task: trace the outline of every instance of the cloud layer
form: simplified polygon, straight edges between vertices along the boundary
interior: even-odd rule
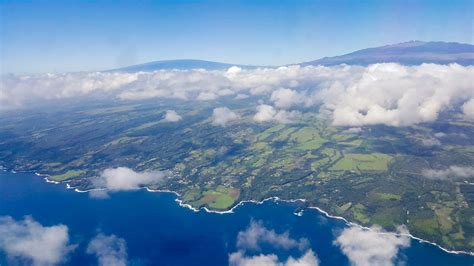
[[[104,170],[99,177],[93,179],[94,186],[97,188],[104,188],[108,191],[100,190],[91,190],[91,196],[94,197],[102,198],[108,196],[107,192],[113,192],[135,190],[140,188],[146,186],[157,184],[163,181],[166,176],[164,172],[160,171],[153,171],[137,172],[132,169],[125,167],[120,167],[116,168],[109,168]]]
[[[470,100],[465,102],[462,106],[463,113],[465,117],[471,120],[474,120],[474,99],[470,99]]]
[[[392,63],[370,65],[366,67],[341,65],[332,67],[314,66],[301,67],[295,66],[274,68],[242,69],[233,67],[226,71],[186,70],[164,70],[152,72],[126,73],[103,72],[29,75],[8,75],[0,78],[0,106],[4,109],[16,108],[32,102],[53,99],[73,98],[97,93],[108,94],[119,99],[136,100],[152,98],[170,98],[203,101],[213,101],[225,96],[236,95],[240,100],[243,95],[252,95],[273,103],[272,110],[265,106],[260,106],[261,113],[254,119],[259,122],[284,120],[285,113],[280,114],[275,108],[283,110],[305,107],[321,108],[330,115],[335,125],[356,126],[383,124],[393,126],[406,126],[419,123],[435,121],[441,112],[457,107],[468,120],[474,117],[474,90],[472,80],[474,73],[474,66],[424,64],[417,66],[404,66]]]
[[[100,233],[93,239],[92,239],[88,245],[86,252],[90,254],[96,255],[98,260],[98,265],[103,266],[107,266],[111,265],[118,266],[123,266],[127,265],[127,249],[125,240],[114,235],[110,235],[108,236]]]
[[[237,239],[237,247],[241,249],[253,250],[256,251],[260,250],[262,244],[269,244],[276,248],[288,250],[288,249],[297,248],[301,250],[306,249],[309,245],[308,240],[304,238],[297,240],[290,238],[288,231],[280,234],[276,233],[274,230],[270,230],[263,226],[262,222],[256,221],[251,221],[250,225],[246,230],[239,232]]]
[[[422,175],[427,178],[430,179],[439,180],[456,179],[463,178],[474,177],[474,167],[458,166],[453,165],[445,169],[423,169],[422,171]]]
[[[27,261],[27,264],[38,265],[54,265],[63,261],[68,253],[75,247],[69,244],[68,226],[62,225],[44,226],[37,222],[32,217],[27,217],[23,220],[16,221],[11,216],[2,216],[0,219],[0,249],[9,257]]]
[[[319,261],[314,252],[310,249],[308,240],[304,238],[296,239],[291,238],[288,231],[282,233],[278,233],[265,227],[261,221],[252,221],[246,230],[239,232],[236,245],[239,250],[236,252],[229,254],[229,265],[234,266],[319,266]],[[263,246],[270,247],[275,250],[284,250],[297,249],[304,253],[300,258],[296,258],[289,256],[285,261],[281,261],[276,254],[265,254],[247,255],[249,253],[261,252]]]
[[[232,266],[318,266],[319,262],[317,258],[312,250],[308,250],[306,253],[299,258],[296,259],[290,256],[285,262],[280,262],[279,258],[275,254],[263,255],[263,254],[252,256],[247,256],[241,251],[230,254],[229,259],[229,265]]]
[[[182,118],[176,111],[172,110],[168,110],[165,115],[164,117],[164,121],[171,122],[177,122],[181,120]]]
[[[349,259],[352,265],[359,266],[369,266],[376,265],[385,266],[394,265],[394,261],[400,248],[404,248],[410,246],[410,239],[406,234],[409,232],[403,227],[398,227],[398,233],[403,235],[397,235],[385,232],[381,229],[377,227],[374,227],[369,230],[354,226],[345,229],[337,238],[333,243],[341,247],[342,251]]]
[[[226,107],[221,107],[213,109],[212,120],[212,124],[214,125],[221,126],[225,126],[230,122],[239,119],[239,115],[228,108]]]
[[[253,115],[253,120],[257,122],[269,122],[274,121],[282,123],[286,123],[290,122],[295,119],[300,115],[300,113],[296,111],[276,110],[273,106],[264,104],[261,104],[256,107],[256,112],[254,116]]]

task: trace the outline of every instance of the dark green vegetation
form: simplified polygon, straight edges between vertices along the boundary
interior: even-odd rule
[[[353,133],[345,128],[331,126],[331,122],[308,109],[301,118],[290,124],[266,123],[258,124],[252,121],[255,103],[247,99],[240,103],[235,101],[221,102],[219,106],[226,106],[240,114],[242,119],[223,127],[212,126],[210,118],[214,105],[179,102],[172,108],[170,103],[148,102],[140,104],[123,102],[119,104],[60,107],[56,110],[6,114],[0,118],[0,159],[6,167],[22,170],[30,170],[51,174],[54,180],[68,182],[83,189],[92,188],[90,178],[99,175],[105,168],[123,166],[139,171],[156,169],[171,170],[174,174],[157,188],[170,189],[179,192],[185,202],[197,207],[205,206],[219,210],[229,209],[240,200],[260,200],[273,196],[287,199],[306,198],[309,205],[318,206],[332,214],[341,216],[365,225],[378,224],[391,231],[399,224],[406,224],[411,233],[419,237],[436,242],[449,249],[474,251],[474,186],[463,181],[473,182],[473,176],[460,180],[430,180],[420,174],[423,168],[438,169],[452,165],[474,166],[474,123],[446,114],[433,124],[401,128],[381,126],[366,127],[360,132]],[[175,109],[184,119],[175,123],[160,121],[167,109]],[[443,144],[430,147],[423,146],[421,140],[431,138],[438,132],[446,133],[440,140]]]

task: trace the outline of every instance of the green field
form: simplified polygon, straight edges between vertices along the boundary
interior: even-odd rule
[[[197,207],[206,206],[212,209],[220,210],[224,210],[230,208],[236,201],[239,196],[239,190],[237,189],[220,186],[213,190],[204,191],[198,201],[192,202],[192,205]]]
[[[58,182],[67,180],[73,178],[77,177],[85,173],[85,171],[83,170],[68,170],[68,171],[62,174],[49,176],[48,179],[55,181],[59,181]]]
[[[184,202],[196,208],[205,207],[217,210],[227,210],[241,200],[259,200],[270,197],[285,199],[305,198],[309,206],[317,206],[328,212],[365,225],[379,225],[388,230],[394,230],[399,225],[406,225],[412,234],[437,243],[450,249],[474,250],[474,185],[474,176],[468,176],[456,179],[431,179],[423,175],[423,169],[443,170],[450,166],[471,167],[474,163],[474,123],[445,113],[437,122],[408,127],[368,126],[356,133],[351,133],[348,128],[335,126],[315,109],[306,111],[300,119],[286,123],[256,123],[252,118],[255,113],[255,103],[249,100],[224,104],[241,115],[242,121],[217,128],[209,118],[216,106],[211,103],[197,106],[186,102],[173,103],[153,101],[132,105],[123,102],[95,104],[91,107],[62,105],[63,112],[59,116],[49,112],[0,117],[0,133],[4,136],[0,144],[0,161],[5,167],[20,171],[33,171],[51,175],[50,180],[64,181],[81,190],[94,188],[93,178],[99,176],[104,169],[115,167],[128,167],[138,172],[160,170],[173,172],[171,176],[152,188],[177,191]],[[180,122],[164,124],[160,121],[164,112],[171,109],[186,115]],[[426,148],[420,140],[431,138],[440,131],[446,135],[439,138],[443,145]]]
[[[390,155],[380,153],[360,154],[352,154],[344,154],[342,159],[338,161],[335,165],[330,168],[330,170],[337,171],[387,171],[390,162],[392,158]]]
[[[319,133],[315,128],[305,127],[300,129],[291,135],[290,139],[295,142],[297,143],[297,148],[303,150],[315,150],[320,148],[327,141],[321,137]]]

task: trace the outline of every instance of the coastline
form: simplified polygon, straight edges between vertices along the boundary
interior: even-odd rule
[[[175,202],[177,202],[179,206],[192,210],[194,212],[198,212],[202,210],[208,213],[225,214],[229,214],[234,213],[235,209],[246,204],[254,204],[259,205],[269,201],[288,203],[302,202],[303,203],[307,201],[306,199],[292,199],[288,200],[282,199],[278,197],[272,197],[266,198],[260,201],[252,200],[244,200],[240,201],[228,210],[222,210],[224,211],[210,209],[207,207],[196,208],[188,204],[184,203],[182,199],[180,199],[181,196],[178,192],[166,189],[151,189],[148,187],[143,187],[139,189],[144,189],[148,192],[155,193],[170,193],[176,196]],[[450,250],[445,248],[434,242],[429,241],[415,236],[411,234],[399,233],[386,231],[380,234],[389,234],[397,236],[405,236],[422,243],[430,244],[450,254],[474,256],[474,252],[465,251],[461,250]],[[344,222],[348,226],[353,226],[358,227],[365,230],[372,230],[372,228],[361,225],[350,221],[343,217],[329,214],[328,212],[316,206],[309,206],[305,208],[312,210],[315,210],[323,215],[328,218],[340,220]],[[106,190],[103,188],[99,188],[87,190],[80,190],[76,188],[75,191],[78,192],[83,193],[96,190]],[[68,183],[67,185],[68,188],[72,189]],[[301,214],[296,216],[301,216],[305,214]]]
[[[246,204],[254,204],[259,205],[269,201],[288,203],[302,202],[302,203],[306,202],[306,199],[291,199],[287,200],[276,197],[272,197],[266,198],[260,201],[254,200],[244,200],[240,201],[228,210],[222,210],[224,211],[210,209],[207,207],[196,208],[188,204],[184,203],[182,199],[180,199],[181,196],[178,192],[167,189],[152,189],[146,186],[138,189],[144,189],[148,192],[155,193],[173,193],[176,197],[175,202],[177,202],[179,206],[192,210],[194,213],[203,210],[208,213],[225,214],[233,214],[235,209]],[[430,244],[450,254],[474,256],[474,252],[461,250],[450,250],[443,247],[438,244],[415,236],[410,234],[391,232],[386,231],[381,234],[389,234],[397,236],[405,236],[422,243]],[[330,215],[328,212],[316,206],[308,206],[307,209],[314,210],[324,215],[325,217],[342,221],[348,226],[354,226],[366,230],[373,230],[369,227],[352,222],[341,216]],[[48,179],[49,175],[36,172],[33,172],[35,176],[42,177],[48,183],[57,185],[58,184],[65,183],[67,189],[72,189],[78,193],[85,193],[93,191],[98,191],[107,190],[104,188],[96,188],[85,190],[81,190],[75,187],[70,186],[67,180],[60,182]],[[10,171],[4,167],[0,167],[0,171]],[[11,173],[19,173],[16,171],[10,170]],[[303,214],[296,216],[302,216]]]

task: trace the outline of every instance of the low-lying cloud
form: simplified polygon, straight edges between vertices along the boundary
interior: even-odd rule
[[[244,253],[240,251],[230,254],[229,259],[229,265],[232,266],[318,266],[320,262],[312,250],[309,250],[299,258],[294,258],[290,256],[286,261],[282,262],[279,259],[275,254],[271,254],[267,255],[261,254],[253,256],[248,256]]]
[[[107,190],[92,190],[90,196],[100,198],[108,196],[107,192],[113,192],[135,190],[145,186],[153,185],[158,184],[162,182],[166,176],[165,172],[159,171],[151,171],[137,172],[132,169],[125,167],[120,167],[116,168],[109,168],[104,170],[99,177],[93,179],[94,186],[97,188],[102,188]]]
[[[284,109],[289,108],[297,104],[305,103],[305,99],[304,95],[299,93],[295,90],[284,88],[280,88],[274,91],[273,91],[271,95],[270,100],[274,102],[275,106]]]
[[[472,82],[469,77],[473,74],[473,68],[456,65],[441,65],[427,64],[409,67],[396,64],[375,64],[367,67],[359,78],[351,84],[344,86],[338,86],[334,83],[332,87],[321,90],[319,96],[325,99],[324,106],[333,112],[333,124],[338,125],[348,125],[355,126],[381,124],[393,126],[406,126],[424,122],[431,122],[437,119],[439,113],[450,107],[458,101],[463,102],[473,98],[474,94]]]
[[[368,230],[353,225],[352,227],[346,228],[337,238],[334,242],[334,244],[339,246],[344,254],[347,256],[351,264],[357,266],[365,266],[380,265],[385,266],[394,265],[399,249],[409,247],[411,239],[407,236],[408,232],[406,228],[402,227],[398,227],[398,235],[386,232],[378,227],[374,227]]]
[[[392,63],[382,63],[365,67],[343,65],[330,67],[318,66],[293,66],[274,68],[242,69],[233,67],[226,71],[188,70],[163,70],[151,72],[127,73],[102,72],[28,75],[5,75],[0,80],[0,105],[2,109],[18,108],[28,103],[54,99],[74,98],[98,93],[107,94],[119,99],[136,100],[154,98],[213,101],[225,96],[238,95],[234,98],[241,98],[246,95],[252,95],[271,102],[276,108],[284,110],[289,108],[308,107],[321,108],[330,115],[334,125],[357,127],[367,125],[383,124],[391,126],[408,126],[420,123],[435,121],[441,112],[448,110],[460,110],[466,119],[472,119],[474,115],[474,92],[472,80],[474,73],[474,66],[424,64],[416,66],[404,66]],[[258,115],[256,121],[279,120],[278,110],[272,117]]]
[[[97,258],[99,266],[107,266],[111,265],[118,266],[123,266],[127,265],[127,249],[125,240],[114,235],[106,235],[99,233],[96,237],[89,242],[86,252],[89,254],[95,255]]]
[[[228,108],[226,107],[221,107],[213,109],[212,122],[213,125],[221,126],[225,126],[230,122],[239,119],[239,115]]]
[[[256,107],[256,112],[254,116],[253,115],[253,120],[260,123],[265,122],[275,122],[286,123],[290,122],[295,119],[300,115],[300,113],[296,111],[276,110],[273,106],[264,104],[261,104]]]
[[[237,247],[242,249],[253,250],[257,251],[261,249],[261,244],[269,244],[275,248],[289,250],[287,249],[297,248],[301,250],[306,249],[309,245],[308,239],[302,238],[297,240],[290,238],[288,230],[280,234],[275,232],[274,230],[270,230],[263,226],[263,223],[259,221],[251,221],[250,225],[246,230],[239,232],[237,239]]]
[[[464,115],[467,119],[474,120],[474,99],[470,99],[469,101],[465,102],[462,106],[462,110]]]
[[[251,220],[249,227],[238,233],[236,245],[239,251],[229,254],[229,265],[234,266],[319,266],[319,260],[315,254],[309,247],[309,242],[306,238],[295,239],[291,238],[288,231],[282,233],[278,233],[273,230],[266,228],[261,221],[255,221]],[[263,246],[276,250],[284,250],[297,249],[303,253],[298,259],[290,256],[285,260],[281,261],[276,254],[263,254],[263,253],[254,255],[255,252],[261,252]],[[248,255],[249,251],[252,255]]]
[[[11,259],[18,259],[32,265],[54,265],[64,261],[68,253],[74,249],[74,246],[69,244],[69,240],[68,227],[62,224],[49,226],[43,226],[31,217],[25,217],[24,220],[15,220],[9,216],[0,216],[0,249]]]
[[[448,168],[442,169],[423,169],[422,172],[422,176],[429,179],[438,180],[456,180],[462,178],[474,177],[474,167],[462,166],[458,166],[452,165],[454,166],[449,166]]]
[[[441,145],[441,141],[438,139],[434,137],[425,137],[421,139],[420,138],[420,142],[423,146],[428,147],[438,146]]]
[[[164,118],[164,121],[171,122],[177,122],[181,120],[182,120],[182,118],[176,111],[172,110],[168,110],[165,114]]]

